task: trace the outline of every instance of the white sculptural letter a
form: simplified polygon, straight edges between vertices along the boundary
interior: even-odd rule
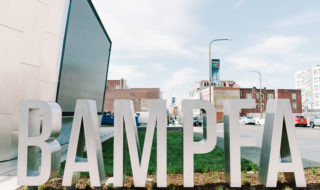
[[[90,183],[92,186],[99,187],[104,183],[105,179],[105,174],[102,151],[100,136],[99,126],[97,113],[96,102],[92,100],[83,100],[79,99],[76,103],[75,113],[72,126],[68,151],[64,173],[62,185],[65,186],[70,186],[78,181],[80,172],[89,172],[90,178]],[[83,156],[84,149],[84,145],[86,145],[87,155],[87,161]]]
[[[296,138],[295,127],[293,122],[292,109],[291,111],[290,101],[287,99],[280,100],[269,100],[267,104],[268,105],[266,114],[266,118],[263,135],[263,139],[260,160],[259,181],[263,183],[267,187],[276,187],[277,182],[277,178],[278,172],[284,172],[286,178],[290,181],[294,179],[297,187],[306,187],[306,184],[302,162],[298,144]]]

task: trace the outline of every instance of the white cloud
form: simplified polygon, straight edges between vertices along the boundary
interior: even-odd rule
[[[293,18],[286,19],[276,23],[275,26],[278,27],[287,27],[298,26],[300,25],[313,23],[320,22],[320,12],[310,12],[306,13],[292,17]]]
[[[196,73],[197,75],[199,71],[193,68],[188,67],[184,67],[186,68],[183,68],[174,72],[170,78],[164,81],[161,88],[162,90],[166,91],[181,87],[183,85],[192,83],[195,79]]]
[[[260,86],[259,80],[239,80],[238,82],[237,80],[237,84],[239,84],[241,88],[250,88],[254,87],[254,86],[259,88]]]
[[[154,63],[150,65],[154,70],[158,72],[162,72],[162,71],[166,70],[166,69],[165,65],[156,63]]]
[[[245,3],[245,0],[235,0],[235,2],[233,6],[234,9],[237,9],[238,8]]]
[[[115,1],[95,0],[95,4],[102,20],[108,30],[110,36],[113,41],[113,51],[116,56],[136,56],[141,55],[141,57],[152,54],[179,54],[185,56],[198,56],[192,49],[192,48],[185,45],[188,41],[189,38],[182,37],[192,32],[196,32],[201,28],[197,23],[193,22],[192,14],[189,13],[192,8],[197,2],[189,0],[181,1],[173,1],[169,0],[155,1],[144,0],[136,1],[127,0]],[[121,55],[116,53],[121,51]]]
[[[259,56],[250,57],[242,56],[235,56],[231,58],[227,58],[226,60],[235,64],[235,69],[244,70],[257,70],[262,71],[268,73],[275,73],[284,72],[289,70],[292,68],[291,66],[280,62],[276,62],[272,60],[267,58],[263,59],[264,58],[259,58]]]
[[[146,77],[146,74],[140,71],[142,70],[139,66],[133,65],[126,65],[114,64],[110,64],[109,69],[109,73],[108,80],[117,79],[123,78],[129,81],[132,80]]]
[[[297,58],[296,51],[302,44],[306,42],[304,38],[297,36],[273,36],[261,41],[261,42],[248,47],[226,58],[226,61],[233,63],[235,65],[235,69],[244,70],[250,70],[254,69],[262,71],[268,73],[276,73],[288,71],[292,68],[291,63]],[[301,57],[301,53],[299,56]]]
[[[245,50],[246,53],[253,54],[286,54],[298,48],[302,43],[306,41],[304,38],[297,36],[272,36],[253,46]]]
[[[188,93],[189,89],[188,87],[192,85],[196,80],[196,76],[199,75],[199,71],[193,68],[187,67],[185,67],[172,73],[171,77],[169,79],[165,80],[161,86],[161,90],[163,93],[163,99],[166,99],[168,102],[171,101],[171,96],[176,97],[176,105],[180,104],[182,99],[188,98]]]

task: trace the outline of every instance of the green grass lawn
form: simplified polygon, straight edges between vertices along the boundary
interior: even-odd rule
[[[170,174],[179,173],[183,173],[183,133],[178,131],[167,131],[167,172]],[[218,147],[216,147],[210,153],[197,155],[194,156],[194,171],[197,172],[220,171],[224,171],[224,151]],[[113,138],[112,138],[102,144],[104,163],[106,175],[111,176],[113,173]],[[156,134],[155,132],[152,148],[151,155],[148,172],[150,174],[156,174]],[[258,167],[253,163],[244,159],[241,159],[242,170],[250,170],[255,169]],[[132,175],[130,162],[129,158],[129,154],[127,148],[125,148],[125,154],[127,158],[126,164],[123,168],[127,168],[127,174]],[[145,134],[145,132],[139,132],[139,138],[141,151],[142,151]],[[61,166],[60,175],[63,175],[63,173],[65,162],[63,162]],[[85,172],[83,175],[87,175]],[[198,138],[194,140],[199,140]]]

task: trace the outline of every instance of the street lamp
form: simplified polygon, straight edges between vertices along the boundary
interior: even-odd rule
[[[260,120],[262,117],[262,96],[261,98],[262,92],[261,77],[261,73],[258,71],[251,71],[249,72],[254,72],[258,74],[259,75],[260,83],[260,93],[259,97],[260,101]]]
[[[219,41],[229,41],[227,40],[231,41],[233,39],[224,38],[226,39],[212,39],[214,40],[210,41],[209,46],[209,99],[211,104],[211,91],[212,83],[211,78],[212,74],[211,61],[211,47],[214,42]]]

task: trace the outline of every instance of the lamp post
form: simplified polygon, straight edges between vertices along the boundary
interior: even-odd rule
[[[223,41],[232,40],[230,39],[227,38],[223,39],[214,39],[210,41],[209,46],[209,99],[211,104],[211,91],[212,83],[211,78],[212,74],[211,61],[211,47],[214,42],[219,41]]]
[[[262,88],[261,77],[261,73],[258,71],[251,71],[249,72],[254,72],[258,74],[259,75],[260,83],[260,93],[259,97],[260,101],[260,120],[262,117],[262,96],[261,98],[262,92]]]

